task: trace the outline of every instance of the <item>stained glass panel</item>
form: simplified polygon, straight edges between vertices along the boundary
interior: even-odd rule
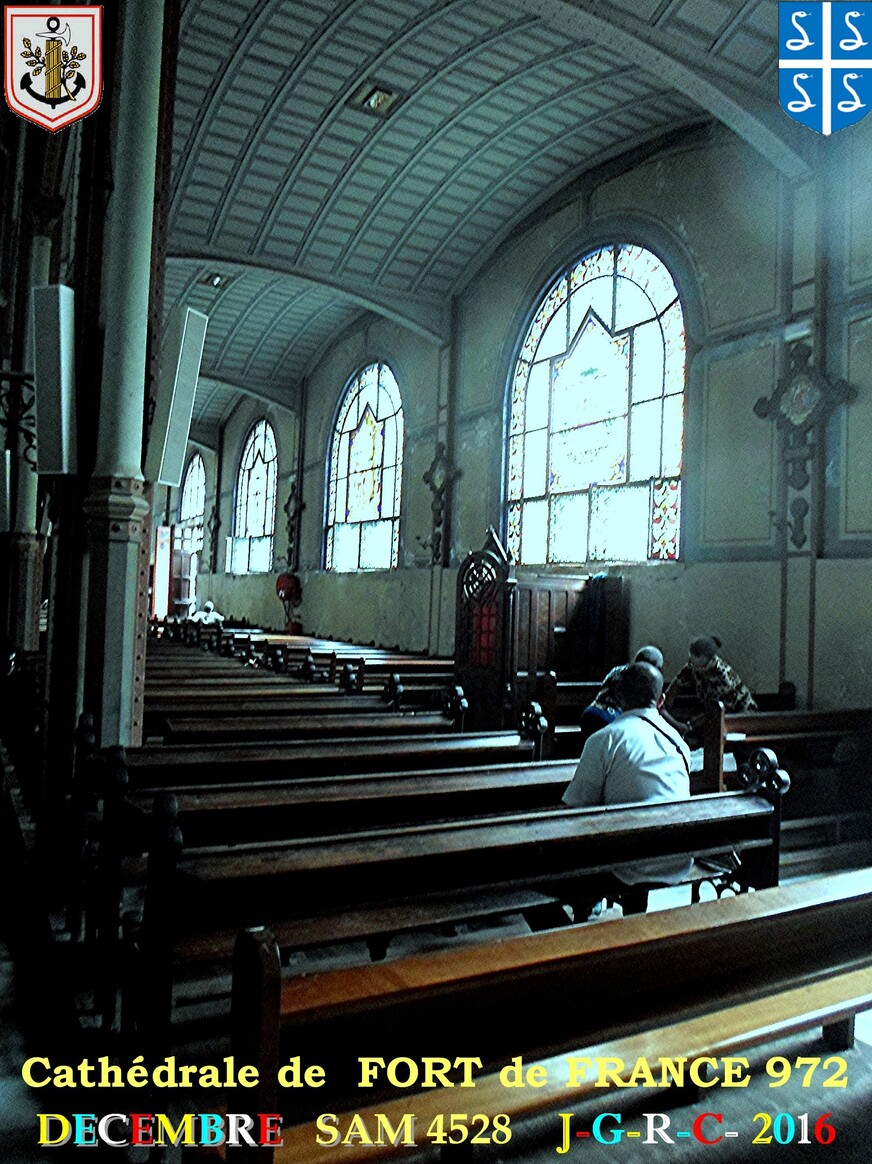
[[[521,522],[522,508],[520,504],[514,504],[509,506],[507,541],[507,550],[513,561],[520,561],[521,541]]]
[[[627,414],[627,382],[629,366],[629,340],[627,336],[611,337],[596,319],[590,319],[581,332],[571,352],[565,359],[555,361],[552,367],[552,407],[551,428],[553,432],[587,422]]]
[[[566,432],[557,433],[552,436],[550,483],[552,492],[563,492],[587,488],[590,484],[623,481],[626,475],[627,426],[625,418],[585,426]]]
[[[644,289],[658,314],[662,312],[677,296],[674,280],[664,264],[651,252],[640,246],[625,246],[620,248],[618,263],[618,273],[631,279]]]
[[[630,424],[630,479],[638,481],[657,476],[661,474],[661,419],[662,401],[658,400],[632,406]]]
[[[661,558],[671,553],[653,538],[652,482],[680,473],[686,348],[683,314],[671,274],[655,255],[641,246],[619,245],[593,251],[555,279],[543,299],[524,338],[513,378],[508,470],[508,540],[514,560],[530,563]],[[542,501],[543,459],[549,469]],[[564,353],[567,311],[571,341]],[[548,502],[548,521],[542,507]]]
[[[621,278],[616,279],[616,290],[615,299],[616,305],[614,330],[618,331],[633,327],[646,320],[655,318],[656,313],[650,299],[641,287],[630,278]]]
[[[536,356],[537,349],[543,333],[554,314],[567,298],[568,283],[565,277],[559,279],[546,297],[536,314],[525,341],[522,354],[523,358],[532,361]]]
[[[676,477],[681,471],[684,422],[684,398],[680,395],[667,397],[664,401],[663,410],[663,431],[662,474]]]
[[[349,381],[339,408],[331,448],[328,477],[328,524],[325,533],[325,561],[328,569],[344,570],[389,568],[397,564],[399,547],[397,518],[399,514],[402,471],[404,424],[399,389],[394,376],[386,365],[370,364]],[[518,387],[516,397],[523,414],[523,373],[516,375]]]
[[[652,558],[660,560],[674,560],[678,558],[679,550],[680,508],[680,482],[675,479],[654,481],[652,487],[652,528],[650,554]]]
[[[606,247],[591,253],[578,262],[573,268],[571,278],[573,290],[580,285],[600,276],[608,276],[610,280],[614,271],[615,256],[613,247]]]
[[[569,563],[587,560],[588,510],[588,493],[557,495],[551,498],[551,515],[549,535],[549,561],[557,563]]]
[[[663,337],[659,321],[654,321],[637,328],[633,333],[633,370],[631,396],[634,403],[661,396],[663,389],[663,375],[664,353]]]
[[[194,453],[189,461],[185,474],[181,492],[179,508],[179,522],[184,531],[184,549],[190,553],[198,553],[202,551],[204,542],[205,498],[205,466],[202,456],[198,453]]]
[[[378,518],[381,495],[380,482],[380,467],[383,462],[383,442],[381,426],[377,422],[368,404],[351,439],[349,454],[349,479],[347,519],[351,521],[362,521]]]
[[[546,491],[547,443],[548,433],[544,430],[539,430],[526,435],[525,441],[523,489],[526,496],[544,495]]]
[[[512,436],[509,443],[509,497],[514,500],[520,498],[523,492],[523,437]]]
[[[392,529],[393,523],[389,521],[378,521],[361,524],[360,569],[370,569],[385,568],[391,557]]]
[[[632,562],[647,560],[649,543],[650,484],[626,486],[620,488],[593,488],[590,493],[589,556],[591,560]]]
[[[525,401],[529,391],[528,380],[530,373],[530,364],[526,361],[518,361],[513,382],[513,387],[511,411],[510,430],[513,434],[522,431],[524,427],[525,407]]]
[[[570,305],[570,330],[573,337],[584,322],[586,315],[592,311],[606,327],[611,327],[613,314],[613,297],[614,281],[610,278],[599,278],[586,284],[571,296]]]
[[[356,524],[341,523],[334,526],[334,545],[333,568],[339,571],[349,571],[358,569],[359,551],[359,534],[360,526]]]
[[[531,369],[526,394],[526,414],[522,427],[530,430],[547,427],[548,421],[549,395],[549,381],[550,371],[548,362],[534,364]]]
[[[522,523],[521,546],[522,561],[530,563],[545,563],[547,559],[548,519],[548,501],[535,501],[526,503],[523,508]]]
[[[677,301],[661,318],[664,338],[665,372],[664,392],[668,394],[684,391],[685,385],[686,350],[686,337],[683,316],[680,305]]]

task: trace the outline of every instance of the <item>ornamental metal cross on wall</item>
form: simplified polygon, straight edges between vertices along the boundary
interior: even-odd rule
[[[448,551],[447,539],[443,536],[445,532],[446,511],[450,503],[450,496],[453,482],[461,476],[461,471],[455,467],[446,455],[445,442],[437,441],[434,458],[422,478],[431,491],[432,529],[430,543],[432,565],[447,565]]]
[[[817,452],[825,430],[826,419],[838,405],[853,400],[857,394],[856,388],[844,381],[829,378],[810,365],[812,349],[806,342],[798,341],[791,346],[789,356],[789,371],[779,380],[772,396],[759,398],[754,406],[755,414],[764,419],[772,419],[784,435],[783,454],[788,488],[798,493],[808,488],[811,482],[810,463]],[[791,541],[797,549],[806,543],[805,522],[811,508],[804,497],[794,497],[788,506],[792,520],[780,519],[790,531]]]
[[[294,477],[290,486],[288,497],[283,507],[283,511],[286,515],[287,549],[286,559],[289,571],[296,571],[299,567],[299,538],[301,513],[305,510],[306,506],[300,495],[296,477]]]

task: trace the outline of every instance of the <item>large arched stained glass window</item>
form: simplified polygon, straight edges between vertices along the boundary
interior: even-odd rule
[[[660,259],[639,245],[613,245],[594,250],[557,277],[542,300],[524,338],[513,370],[508,459],[508,549],[517,562],[529,564],[666,560],[678,558],[686,351],[684,317],[674,280]]]
[[[349,380],[340,405],[330,451],[326,532],[326,568],[338,571],[392,568],[398,564],[400,499],[402,474],[404,419],[398,384],[391,370],[385,364],[370,364]]]
[[[277,470],[277,449],[274,431],[268,421],[262,419],[253,426],[245,442],[237,477],[231,571],[238,574],[269,572],[272,568],[276,502]]]

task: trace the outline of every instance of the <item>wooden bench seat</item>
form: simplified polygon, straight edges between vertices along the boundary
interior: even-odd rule
[[[626,1080],[639,1058],[656,1063],[659,1056],[675,1060],[733,1056],[779,1039],[821,1027],[826,1031],[844,1026],[859,1012],[872,1008],[872,962],[854,969],[837,972],[813,983],[793,986],[749,1001],[726,1001],[702,1015],[672,1023],[665,1022],[640,1033],[575,1048],[568,1054],[525,1061],[525,1068],[541,1066],[547,1081],[542,1087],[505,1088],[497,1071],[476,1079],[473,1103],[464,1103],[463,1108],[491,1115],[504,1113],[517,1124],[526,1118],[575,1107],[586,1099],[603,1098],[594,1074],[568,1089],[566,1058],[583,1056],[596,1060],[617,1060],[627,1065],[620,1075]],[[332,1160],[352,1163],[397,1158],[400,1150],[387,1144],[365,1144],[355,1138],[335,1150],[316,1143],[314,1122],[292,1125],[282,1124],[282,1145],[274,1149],[273,1164],[318,1164]],[[417,1129],[428,1129],[438,1118],[449,1129],[451,1115],[458,1110],[456,1092],[439,1088],[373,1104],[357,1103],[354,1108],[366,1128],[377,1128],[376,1112],[396,1128],[405,1115],[413,1114]],[[560,1125],[556,1121],[549,1148],[561,1143]],[[405,1148],[401,1159],[416,1159],[419,1153]],[[348,1115],[338,1126],[343,1137],[349,1126]],[[432,1149],[432,1142],[421,1137],[421,1151]],[[259,1158],[270,1164],[264,1148]]]
[[[228,741],[271,741],[316,740],[334,735],[357,739],[373,736],[430,734],[459,731],[459,725],[454,717],[438,712],[414,711],[395,713],[381,706],[372,711],[357,713],[344,711],[341,707],[318,714],[242,714],[229,720],[206,715],[196,716],[175,715],[166,717],[166,736],[170,741],[181,743]]]
[[[365,1047],[367,1056],[410,1054],[403,1034],[415,1030],[414,1055],[474,1053],[485,1061],[470,1093],[442,1089],[382,1097],[363,1113],[414,1113],[424,1130],[436,1115],[458,1110],[510,1114],[512,1121],[559,1106],[565,1109],[594,1094],[595,1076],[568,1090],[567,1057],[619,1058],[626,1079],[639,1057],[680,1059],[733,1054],[782,1036],[824,1024],[835,1049],[851,1044],[853,1014],[872,1005],[872,871],[866,870],[742,897],[467,948],[413,956],[382,965],[296,977],[282,974],[269,932],[255,931],[240,935],[234,978],[235,1054],[260,1063],[264,1080],[273,1080],[280,1059],[279,1029],[285,1027],[296,1055],[316,1046],[334,1087],[317,1095],[318,1111],[360,1110],[368,1092],[343,1090],[350,1076],[341,1070],[342,1048]],[[276,1162],[332,1158],[315,1142],[314,1125],[307,1121],[283,1130],[283,1148],[276,1150]],[[546,1067],[545,1087],[502,1087],[493,1066],[519,1054]],[[342,1159],[382,1159],[388,1148],[352,1145],[340,1149]],[[472,1104],[457,1108],[458,1093],[471,1098]]]
[[[201,785],[193,790],[183,785],[141,789],[127,797],[125,803],[141,819],[140,836],[151,816],[154,795],[162,793],[176,796],[178,822],[188,845],[333,833],[373,827],[398,826],[457,817],[520,811],[557,805],[576,768],[572,762],[541,763],[379,773],[228,785]]]
[[[722,776],[726,756],[732,755],[739,761],[760,745],[775,747],[794,777],[794,788],[786,811],[790,821],[784,842],[790,845],[789,866],[793,876],[866,864],[872,851],[872,818],[867,811],[870,773],[862,762],[872,734],[872,709],[856,709],[726,713],[720,703],[707,712],[704,728],[704,778],[708,787],[723,786]],[[843,828],[848,828],[850,835],[842,835]]]
[[[330,740],[273,745],[253,744],[152,745],[126,751],[126,764],[131,787],[157,787],[163,784],[185,784],[300,777],[328,776],[371,771],[376,767],[385,772],[414,768],[463,767],[472,764],[530,761],[537,757],[537,742],[519,732],[504,732],[414,736],[403,739],[396,736],[365,739],[337,737]]]
[[[765,788],[766,796],[752,792],[719,794],[689,801],[588,809],[560,809],[319,837],[181,850],[181,835],[172,818],[166,822],[165,843],[152,846],[142,932],[143,980],[155,988],[148,1028],[164,1029],[171,1009],[173,952],[184,940],[195,940],[228,926],[342,914],[388,910],[400,913],[421,898],[436,898],[474,891],[486,897],[497,891],[539,892],[572,902],[610,871],[637,865],[640,860],[693,853],[704,858],[735,850],[744,858],[736,880],[740,885],[766,886],[778,883],[778,828],[780,797],[776,781]],[[111,974],[112,954],[107,952],[106,973]],[[103,928],[108,936],[113,928],[110,919]],[[385,921],[378,926],[380,934],[389,928]]]
[[[837,740],[847,736],[872,736],[872,709],[865,708],[828,711],[798,711],[726,713],[721,703],[707,710],[704,728],[705,766],[714,774],[722,771],[724,751],[747,751],[762,745],[803,745],[815,741]]]
[[[217,918],[250,916],[254,900],[265,916],[286,916],[305,902],[305,913],[394,898],[400,885],[405,896],[477,886],[483,889],[531,886],[547,891],[651,858],[691,852],[704,857],[734,850],[746,853],[742,876],[758,887],[778,883],[778,801],[742,792],[700,797],[688,802],[585,809],[558,809],[330,836],[184,850],[178,865],[178,878],[167,902],[187,896],[208,926]]]

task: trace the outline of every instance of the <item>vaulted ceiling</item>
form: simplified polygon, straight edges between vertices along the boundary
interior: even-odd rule
[[[376,312],[437,341],[444,337],[448,303],[516,226],[586,170],[677,130],[712,118],[724,122],[789,175],[803,174],[807,145],[776,105],[777,6],[767,0],[351,0],[185,0],[180,33],[167,276],[165,302],[196,306],[210,317],[193,433],[208,444],[242,392],[294,406],[302,380],[336,334],[364,312]],[[386,113],[364,105],[374,89],[394,95]]]

